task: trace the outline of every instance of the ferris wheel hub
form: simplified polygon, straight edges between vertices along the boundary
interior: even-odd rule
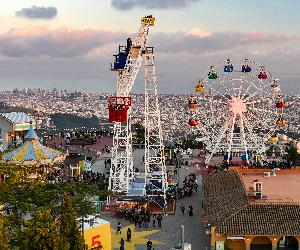
[[[229,102],[229,109],[233,114],[238,115],[236,114],[241,114],[247,112],[247,106],[246,104],[241,97],[232,97],[232,98]]]

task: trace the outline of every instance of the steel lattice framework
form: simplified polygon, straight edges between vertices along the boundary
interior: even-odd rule
[[[236,152],[244,155],[245,160],[249,161],[249,154],[265,157],[266,143],[270,137],[275,135],[280,125],[283,125],[283,108],[277,108],[277,102],[283,99],[278,81],[273,79],[272,75],[265,67],[247,59],[234,63],[228,59],[213,66],[198,80],[195,91],[200,93],[196,96],[191,97],[197,100],[197,108],[189,109],[188,113],[190,118],[196,124],[193,124],[195,128],[194,132],[203,137],[206,142],[208,153],[206,157],[206,164],[208,164],[216,153],[222,152],[227,154],[227,161]],[[245,66],[248,66],[250,72],[245,72]]]
[[[142,66],[143,59],[144,59],[145,77],[145,168],[145,182],[144,195],[150,196],[154,195],[151,186],[154,182],[159,182],[163,184],[155,192],[165,199],[166,188],[166,174],[163,141],[160,120],[160,115],[159,102],[157,94],[157,83],[156,79],[154,57],[153,48],[148,46],[148,42],[149,28],[155,24],[150,21],[155,19],[151,16],[142,18],[142,24],[131,46],[124,69],[118,72],[117,91],[116,96],[121,97],[129,97],[130,93],[136,78]],[[109,189],[115,193],[128,193],[129,188],[134,180],[134,175],[132,149],[131,114],[131,107],[128,111],[128,119],[126,123],[114,122],[113,135],[112,160],[110,170]],[[156,170],[160,174],[153,175]]]
[[[145,55],[145,124],[145,166],[146,182],[145,191],[147,196],[157,196],[158,192],[163,198],[166,203],[167,178],[166,171],[164,149],[160,116],[159,99],[158,101],[157,84],[156,73],[154,59],[154,53],[152,48],[147,48]]]

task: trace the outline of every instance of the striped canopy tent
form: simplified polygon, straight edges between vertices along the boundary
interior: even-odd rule
[[[0,163],[11,165],[35,166],[44,165],[50,165],[58,162],[62,162],[65,158],[66,155],[56,150],[43,146],[39,141],[39,139],[34,130],[31,124],[29,130],[25,137],[25,141],[23,145],[16,149],[3,155],[2,156]]]

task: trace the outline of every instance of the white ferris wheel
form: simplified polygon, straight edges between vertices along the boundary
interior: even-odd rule
[[[187,106],[189,118],[189,125],[197,135],[205,141],[207,150],[206,161],[207,165],[215,154],[224,153],[225,159],[229,162],[233,154],[239,154],[243,160],[248,162],[251,156],[259,156],[264,157],[266,149],[265,144],[269,142],[273,143],[278,141],[277,130],[282,128],[285,124],[283,113],[285,106],[285,102],[281,92],[279,81],[273,78],[271,73],[265,67],[247,59],[234,62],[228,59],[211,67],[197,82],[195,88],[196,94],[191,96]]]

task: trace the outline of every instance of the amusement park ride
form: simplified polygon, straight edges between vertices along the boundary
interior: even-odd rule
[[[155,19],[152,15],[141,18],[141,25],[137,34],[133,42],[129,37],[127,40],[127,46],[119,46],[119,53],[115,56],[115,61],[111,65],[111,70],[118,72],[117,89],[116,95],[109,98],[109,121],[114,123],[113,134],[112,160],[110,169],[109,188],[112,192],[117,194],[138,195],[133,190],[135,186],[142,186],[140,194],[156,201],[158,197],[163,200],[164,207],[166,204],[166,196],[167,182],[164,151],[160,118],[160,112],[157,91],[157,85],[154,58],[154,47],[148,47],[149,28],[154,26]],[[136,78],[142,66],[144,60],[145,105],[145,119],[144,123],[145,129],[145,175],[136,179],[133,165],[132,144],[131,119],[131,108],[133,103],[130,94]]]
[[[207,146],[206,164],[208,164],[216,153],[224,153],[225,160],[229,161],[234,153],[239,153],[244,161],[249,161],[250,155],[255,156],[265,157],[266,143],[274,143],[278,141],[277,130],[285,125],[285,121],[283,117],[283,112],[286,105],[282,95],[278,80],[273,79],[271,74],[265,67],[261,66],[254,62],[247,59],[235,63],[228,59],[211,67],[197,82],[195,88],[196,95],[191,96],[187,106],[189,118],[189,126],[196,132],[204,137],[209,138],[206,142]]]

